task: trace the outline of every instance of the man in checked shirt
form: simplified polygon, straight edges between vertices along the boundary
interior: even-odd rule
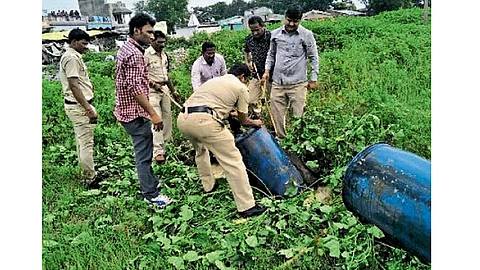
[[[147,67],[144,56],[144,50],[142,46],[150,45],[154,37],[154,32],[153,27],[156,23],[154,19],[145,13],[138,13],[129,20],[129,38],[119,50],[117,54],[115,88],[116,86],[114,115],[132,138],[135,154],[135,160],[138,177],[145,201],[159,207],[164,207],[171,203],[171,199],[158,191],[159,179],[154,175],[152,167],[153,147],[152,123],[155,132],[160,132],[163,127],[163,122],[161,117],[155,110],[149,102],[149,80]]]

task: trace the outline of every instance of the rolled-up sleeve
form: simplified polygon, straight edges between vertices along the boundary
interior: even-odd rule
[[[194,92],[201,84],[201,79],[200,66],[199,61],[195,61],[192,67],[191,74],[191,82],[193,90]]]

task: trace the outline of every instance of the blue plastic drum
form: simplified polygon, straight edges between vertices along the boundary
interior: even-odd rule
[[[343,200],[347,208],[362,219],[379,227],[387,237],[399,246],[415,255],[424,262],[430,262],[431,254],[431,163],[427,160],[416,155],[393,147],[384,143],[378,143],[367,147],[355,156],[346,170],[343,181]]]
[[[278,143],[265,127],[260,128],[251,128],[244,133],[236,137],[236,146],[240,151],[247,169],[258,178],[272,194],[281,196],[294,195],[301,191],[303,187],[303,179],[301,175]],[[294,191],[290,193],[287,192],[289,188]]]

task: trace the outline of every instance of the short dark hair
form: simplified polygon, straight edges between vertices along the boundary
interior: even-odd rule
[[[129,24],[129,36],[133,36],[135,27],[136,28],[141,28],[146,25],[148,24],[152,26],[153,27],[156,23],[155,19],[149,15],[143,12],[139,12],[141,13],[137,13],[130,19]]]
[[[160,30],[155,30],[154,33],[154,38],[155,40],[159,38],[162,38],[166,40],[167,38],[165,34]]]
[[[260,26],[264,26],[264,22],[261,17],[257,16],[253,16],[248,19],[248,24],[250,25],[255,24],[259,24]]]
[[[202,45],[202,53],[206,51],[209,48],[216,48],[216,46],[213,42],[209,41],[205,41]]]
[[[236,76],[244,75],[246,77],[250,77],[251,75],[250,69],[248,68],[246,64],[242,63],[244,64],[235,64],[229,69],[228,74],[232,74]]]
[[[288,8],[285,12],[285,17],[287,17],[294,20],[301,20],[302,18],[303,13],[300,7],[297,7],[293,8]]]
[[[85,39],[86,41],[90,41],[90,37],[88,33],[83,30],[79,29],[80,28],[75,28],[70,31],[68,37],[68,41],[69,45],[73,40],[80,40]]]

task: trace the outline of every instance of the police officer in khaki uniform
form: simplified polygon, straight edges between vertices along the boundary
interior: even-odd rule
[[[61,82],[64,95],[64,108],[67,115],[71,121],[74,129],[76,141],[78,159],[82,169],[82,182],[89,188],[98,188],[101,178],[97,176],[94,167],[93,151],[94,145],[94,129],[98,116],[95,108],[92,104],[94,95],[93,90],[93,86],[90,81],[85,63],[83,62],[82,55],[88,51],[88,44],[90,40],[90,36],[84,31],[80,29],[74,29],[69,32],[68,38],[69,46],[61,57],[60,62],[59,78]]]
[[[170,140],[172,135],[172,121],[171,102],[168,95],[170,94],[178,100],[179,99],[179,95],[176,91],[168,75],[169,61],[164,49],[167,39],[166,35],[162,31],[158,30],[154,32],[154,39],[150,47],[145,50],[145,58],[148,70],[150,90],[149,99],[150,103],[155,110],[162,118],[164,123],[162,132],[153,132],[153,139],[154,151],[153,153],[154,159],[157,163],[161,164],[165,162],[165,142]]]
[[[264,123],[260,120],[253,120],[248,117],[248,101],[249,97],[247,83],[250,72],[246,64],[236,64],[231,67],[228,74],[210,79],[203,84],[189,97],[177,119],[177,126],[184,136],[190,140],[194,147],[196,152],[195,160],[203,187],[206,192],[211,192],[216,185],[210,162],[209,150],[215,155],[220,165],[225,172],[227,180],[232,190],[237,209],[241,217],[248,217],[258,215],[264,212],[266,208],[256,204],[253,196],[252,189],[249,183],[247,172],[240,153],[235,145],[234,136],[223,124],[222,119],[227,119],[231,111],[236,109],[241,124],[245,126],[261,127]]]

